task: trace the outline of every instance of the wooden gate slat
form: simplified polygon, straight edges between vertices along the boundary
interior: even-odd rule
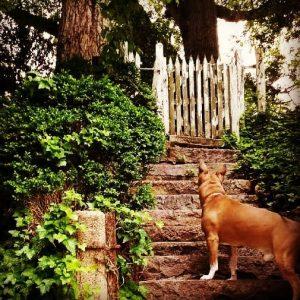
[[[223,97],[223,87],[222,70],[223,66],[218,58],[217,65],[217,81],[218,93],[217,91],[218,97],[218,137],[220,137],[223,135],[224,129],[224,124],[223,126],[224,118]]]
[[[175,133],[175,111],[174,94],[175,90],[174,75],[174,69],[172,60],[170,57],[168,65],[168,84],[169,94],[168,92],[169,98],[169,118],[170,134],[174,135]]]
[[[208,75],[209,68],[208,63],[206,58],[205,56],[203,63],[203,73],[204,87],[203,85],[204,91],[204,125],[205,123],[204,129],[206,139],[211,137],[211,127],[210,116],[209,97],[209,84]]]
[[[212,56],[210,63],[210,90],[211,110],[211,131],[212,138],[215,138],[217,135],[217,126],[218,122],[217,115],[217,108],[216,89],[216,85],[215,87],[216,81],[216,65],[213,57]]]
[[[195,88],[194,73],[195,69],[194,62],[192,57],[190,57],[189,62],[189,87],[190,109],[190,128],[191,136],[196,136],[196,132],[195,111]]]
[[[180,69],[180,64],[178,56],[176,57],[175,66],[175,84],[176,104],[176,131],[177,135],[181,135],[182,129],[182,108],[181,89]]]
[[[184,135],[188,135],[190,134],[189,117],[189,107],[188,88],[187,83],[188,79],[188,75],[187,64],[185,58],[183,58],[182,63],[182,85],[183,105],[183,127]]]
[[[224,108],[225,126],[225,130],[229,130],[230,128],[230,117],[229,100],[230,96],[229,91],[229,69],[228,65],[224,65],[223,69],[224,87]]]
[[[197,96],[196,100],[197,110],[197,135],[199,136],[203,136],[203,127],[202,108],[202,80],[201,76],[202,68],[199,57],[197,57],[196,62],[196,78]]]
[[[239,135],[239,130],[238,125],[239,121],[239,117],[238,96],[237,75],[237,68],[236,66],[233,62],[230,66],[230,100],[229,104],[230,108],[231,126],[231,131],[236,134]]]

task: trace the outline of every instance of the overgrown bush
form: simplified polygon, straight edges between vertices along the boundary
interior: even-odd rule
[[[299,158],[300,124],[299,120],[300,114],[299,108],[293,111],[288,109],[282,105],[273,104],[269,105],[266,113],[259,113],[256,108],[256,105],[249,103],[248,107],[243,120],[244,126],[241,130],[239,142],[234,136],[228,136],[224,139],[228,146],[235,147],[241,151],[237,171],[242,173],[256,184],[256,192],[262,205],[277,211],[283,211],[290,210],[300,205],[300,171]]]
[[[28,212],[16,212],[14,215],[17,227],[9,232],[11,236],[10,241],[1,246],[0,251],[0,257],[1,261],[0,270],[0,299],[22,299],[30,296],[37,299],[41,296],[51,292],[57,298],[72,299],[78,297],[78,288],[75,276],[78,271],[88,271],[81,266],[80,262],[76,257],[76,251],[79,249],[84,250],[84,245],[79,244],[75,236],[78,230],[84,230],[83,226],[77,223],[78,218],[71,208],[78,205],[74,200],[74,191],[67,191],[62,202],[58,204],[53,203],[43,217],[43,222],[34,229],[32,227],[32,215]]]
[[[67,74],[60,74],[50,78],[42,78],[38,76],[29,76],[19,91],[15,99],[7,103],[7,107],[0,111],[1,148],[0,153],[1,160],[0,169],[1,173],[0,182],[3,191],[17,201],[24,200],[37,193],[50,193],[56,190],[71,186],[84,195],[86,201],[92,198],[95,194],[101,192],[104,196],[125,197],[131,181],[141,179],[145,170],[145,164],[156,161],[163,150],[164,144],[164,137],[163,126],[156,114],[141,106],[134,105],[130,99],[123,94],[122,90],[107,78],[96,81],[91,77],[84,77],[78,80]]]
[[[66,73],[61,73],[49,78],[44,78],[36,74],[30,74],[11,100],[5,100],[4,107],[0,112],[0,186],[2,198],[6,200],[6,208],[30,207],[33,199],[43,200],[72,189],[82,198],[81,206],[108,211],[115,211],[121,228],[118,233],[119,240],[126,252],[121,257],[128,265],[145,264],[144,257],[150,255],[152,251],[149,238],[142,226],[149,218],[140,209],[153,205],[153,198],[149,187],[138,187],[135,194],[131,192],[132,182],[142,179],[147,169],[146,164],[157,162],[164,149],[165,137],[162,123],[155,113],[149,109],[148,101],[154,101],[148,89],[141,89],[139,96],[143,101],[134,101],[134,92],[131,100],[119,86],[113,83],[106,77],[96,80],[90,76],[77,79]],[[130,268],[124,276],[130,278]]]

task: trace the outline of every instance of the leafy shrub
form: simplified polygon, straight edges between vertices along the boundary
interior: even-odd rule
[[[145,257],[152,254],[151,242],[146,232],[142,229],[142,225],[151,218],[146,214],[138,211],[145,207],[151,207],[154,199],[149,186],[139,187],[134,195],[130,189],[132,182],[142,179],[147,169],[146,165],[157,161],[163,152],[165,140],[163,125],[158,116],[148,108],[142,106],[149,100],[134,102],[134,93],[131,100],[119,86],[111,82],[107,77],[97,80],[90,76],[77,79],[66,73],[61,73],[49,78],[44,78],[36,74],[30,74],[13,99],[5,102],[4,108],[0,112],[0,162],[0,191],[4,198],[8,200],[10,207],[26,207],[37,194],[43,202],[43,197],[48,198],[57,191],[74,190],[74,197],[83,198],[79,206],[87,206],[91,209],[100,209],[104,211],[115,211],[120,225],[118,236],[119,242],[123,244],[122,256],[128,265],[144,265],[146,261]],[[26,260],[23,256],[19,262],[24,261],[38,270],[34,257]],[[128,279],[132,268],[128,268],[126,274],[120,274]],[[56,282],[52,284],[64,286],[64,282]],[[8,261],[10,261],[9,252],[5,252]],[[50,271],[51,280],[56,276]],[[36,278],[43,279],[39,272]],[[68,238],[65,243],[69,243],[72,239]],[[145,92],[145,97],[151,97]],[[141,91],[140,98],[145,91]],[[36,282],[35,286],[40,289]],[[0,273],[5,272],[4,268]]]
[[[32,231],[32,217],[29,212],[15,213],[16,229],[10,231],[11,238],[0,250],[1,265],[0,266],[0,299],[22,299],[30,296],[35,297],[39,294],[44,295],[51,292],[58,298],[62,297],[73,298],[77,297],[78,289],[75,277],[76,272],[88,270],[81,267],[80,262],[76,257],[76,251],[79,249],[84,250],[84,245],[79,244],[75,236],[78,230],[84,230],[83,226],[77,223],[78,218],[71,207],[78,204],[73,202],[73,193],[69,190],[65,195],[63,203],[57,204],[52,204],[44,216],[41,224],[36,227],[34,235]]]
[[[278,211],[282,211],[292,209],[299,205],[300,193],[299,142],[300,137],[299,124],[299,108],[293,111],[281,107],[277,105],[269,106],[265,113],[258,113],[255,105],[249,105],[244,118],[244,126],[241,131],[240,140],[233,136],[224,138],[228,146],[235,147],[241,151],[241,154],[237,171],[243,174],[256,183],[256,191],[262,204]]]
[[[163,150],[164,144],[163,125],[155,114],[142,106],[136,106],[123,93],[118,86],[112,84],[107,77],[96,82],[91,76],[76,79],[66,74],[61,74],[50,78],[42,78],[38,76],[29,76],[15,98],[6,108],[0,111],[1,150],[0,179],[1,188],[10,196],[17,200],[25,199],[37,193],[48,193],[69,186],[75,186],[77,191],[85,195],[85,199],[90,199],[96,192],[111,196],[121,196],[127,192],[130,183],[134,180],[141,179],[145,171],[145,164],[156,161]]]
[[[127,299],[141,300],[146,299],[147,291],[147,289],[143,286],[138,285],[134,282],[132,281],[128,281],[121,290],[120,293],[120,300],[129,300]]]

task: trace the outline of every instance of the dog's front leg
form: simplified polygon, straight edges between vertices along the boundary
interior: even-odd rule
[[[215,273],[218,269],[218,251],[219,241],[218,234],[216,233],[211,233],[211,231],[208,235],[206,240],[209,252],[210,262],[210,269],[209,274],[205,275],[202,276],[201,279],[206,280],[211,279],[214,277]]]

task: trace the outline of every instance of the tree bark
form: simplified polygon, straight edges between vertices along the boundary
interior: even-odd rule
[[[60,23],[58,38],[58,52],[57,54],[58,64],[63,64],[74,59],[79,59],[87,62],[91,62],[100,56],[103,43],[101,35],[103,20],[99,6],[95,0],[64,0],[62,7],[62,15]]]
[[[212,56],[217,60],[219,52],[218,48],[217,25],[217,21],[216,8],[214,0],[181,0],[178,5],[173,2],[167,5],[166,15],[173,17],[173,18],[180,29],[183,41],[186,57],[192,56],[195,60],[198,56],[202,60],[206,56],[208,60]]]

